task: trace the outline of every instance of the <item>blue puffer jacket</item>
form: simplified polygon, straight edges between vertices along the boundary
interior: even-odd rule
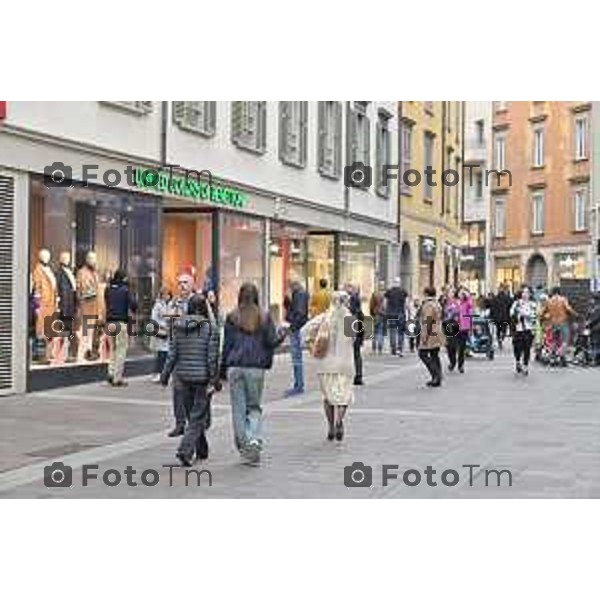
[[[250,367],[268,369],[272,368],[274,349],[283,341],[284,335],[279,335],[269,314],[264,314],[258,328],[252,333],[242,330],[238,324],[237,311],[227,314],[224,330],[224,340],[221,364],[223,375],[226,368],[231,367]]]

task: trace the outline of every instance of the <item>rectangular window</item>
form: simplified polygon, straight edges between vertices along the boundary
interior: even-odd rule
[[[402,173],[402,179],[401,188],[403,193],[410,193],[411,187],[406,185],[403,180],[406,172],[411,169],[412,161],[412,142],[413,128],[412,124],[405,122],[401,123],[401,151]]]
[[[279,156],[282,163],[302,168],[306,166],[307,154],[307,132],[308,110],[308,102],[304,101],[279,101],[280,116],[279,131]]]
[[[481,171],[478,171],[475,175],[475,197],[478,201],[479,200],[483,198],[483,175]]]
[[[321,175],[332,178],[337,179],[341,176],[342,152],[342,103],[338,101],[320,101],[318,104],[318,128],[319,132],[318,141],[318,169]]]
[[[495,141],[495,150],[494,159],[495,169],[499,171],[504,170],[506,161],[505,148],[505,134],[496,134]]]
[[[543,126],[536,126],[533,130],[532,162],[533,167],[542,167],[544,164],[544,130]]]
[[[232,101],[232,129],[231,134],[233,144],[242,149],[262,154],[266,152],[266,101]]]
[[[434,167],[434,152],[435,136],[429,132],[425,132],[424,137],[424,171],[429,167]],[[428,183],[428,179],[423,173],[424,189],[425,199],[430,200],[433,198],[433,191],[432,186]]]
[[[216,101],[173,101],[173,121],[182,129],[194,132],[206,136],[213,136],[216,132]]]
[[[445,186],[446,204],[446,213],[449,214],[451,213],[451,209],[453,190],[451,186]],[[446,170],[453,169],[453,151],[449,149],[447,151],[447,162],[444,168]]]
[[[476,139],[477,143],[479,146],[483,146],[485,144],[485,140],[484,121],[483,119],[476,121]]]
[[[585,190],[576,190],[574,196],[574,229],[578,232],[585,231],[587,228],[587,195]]]
[[[367,109],[367,102],[355,102],[353,111],[351,117],[351,126],[352,130],[351,135],[352,150],[351,154],[352,158],[352,162],[360,162],[366,165],[370,165],[370,120],[366,113]]]
[[[588,121],[587,116],[581,115],[576,117],[575,122],[575,159],[578,160],[586,159],[588,156]]]
[[[378,116],[376,136],[376,193],[385,198],[389,198],[390,192],[389,180],[386,174],[386,166],[391,164],[391,136],[389,126],[390,114],[386,112],[380,112]]]
[[[495,198],[494,215],[494,236],[497,238],[502,238],[505,236],[506,214],[506,204],[504,198]]]
[[[543,234],[544,230],[544,192],[536,192],[532,194],[532,223],[531,232],[535,235]]]

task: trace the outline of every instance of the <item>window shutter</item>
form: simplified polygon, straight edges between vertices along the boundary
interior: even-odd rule
[[[370,122],[369,117],[365,115],[363,119],[364,127],[364,141],[365,139],[364,148],[364,154],[363,161],[365,165],[371,165],[370,154],[371,153],[370,146]]]
[[[347,120],[347,163],[351,164],[356,161],[357,147],[357,115],[356,110],[353,108],[348,111]]]
[[[383,125],[379,119],[376,126],[376,159],[375,163],[376,175],[376,185],[377,191],[381,192],[383,184]]]
[[[241,145],[241,140],[243,128],[243,116],[244,102],[240,101],[231,101],[231,136],[232,142],[236,145]]]
[[[258,145],[257,149],[262,152],[266,152],[266,135],[267,131],[266,122],[266,101],[257,101],[258,136]]]
[[[335,113],[335,117],[334,121],[335,125],[334,144],[334,173],[335,177],[340,177],[342,169],[342,113],[343,107],[341,102],[337,101],[333,103]]]
[[[0,175],[0,389],[9,390],[14,387],[13,374],[13,327],[14,243],[15,236],[14,224],[15,187],[13,178]]]
[[[300,102],[299,141],[299,162],[300,166],[305,167],[307,160],[307,141],[308,119],[308,102],[305,101]]]
[[[206,133],[213,136],[216,132],[216,101],[206,101],[206,106],[205,110],[206,116]]]
[[[173,113],[173,120],[175,124],[181,125],[185,122],[185,102],[181,101],[175,101],[172,103]]]
[[[288,135],[290,122],[290,106],[288,101],[279,101],[279,157],[282,162],[288,162],[289,158]]]
[[[318,115],[317,124],[318,128],[317,143],[317,150],[318,170],[322,175],[325,171],[325,146],[326,126],[325,122],[326,112],[326,101],[318,101]]]

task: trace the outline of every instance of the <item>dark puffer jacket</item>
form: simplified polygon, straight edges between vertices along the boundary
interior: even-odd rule
[[[219,332],[215,322],[197,315],[187,315],[175,321],[173,337],[170,343],[168,356],[161,375],[161,383],[167,384],[170,376],[174,370],[177,378],[185,383],[206,384],[216,381],[219,371],[218,365],[219,345]]]

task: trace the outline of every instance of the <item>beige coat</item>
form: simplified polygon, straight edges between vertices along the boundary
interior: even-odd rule
[[[77,271],[76,279],[77,285],[77,294],[79,305],[80,315],[85,315],[97,317],[103,323],[104,313],[104,297],[103,299],[104,287],[100,284],[98,274],[96,270],[85,265]]]
[[[35,291],[39,298],[40,306],[37,316],[36,323],[36,337],[44,337],[44,319],[50,317],[56,312],[57,306],[57,291],[56,278],[50,267],[44,266],[40,261],[33,270],[33,282]]]
[[[430,350],[440,348],[445,344],[445,337],[443,332],[442,319],[442,310],[437,300],[430,298],[423,301],[420,317],[420,334],[419,349]]]

